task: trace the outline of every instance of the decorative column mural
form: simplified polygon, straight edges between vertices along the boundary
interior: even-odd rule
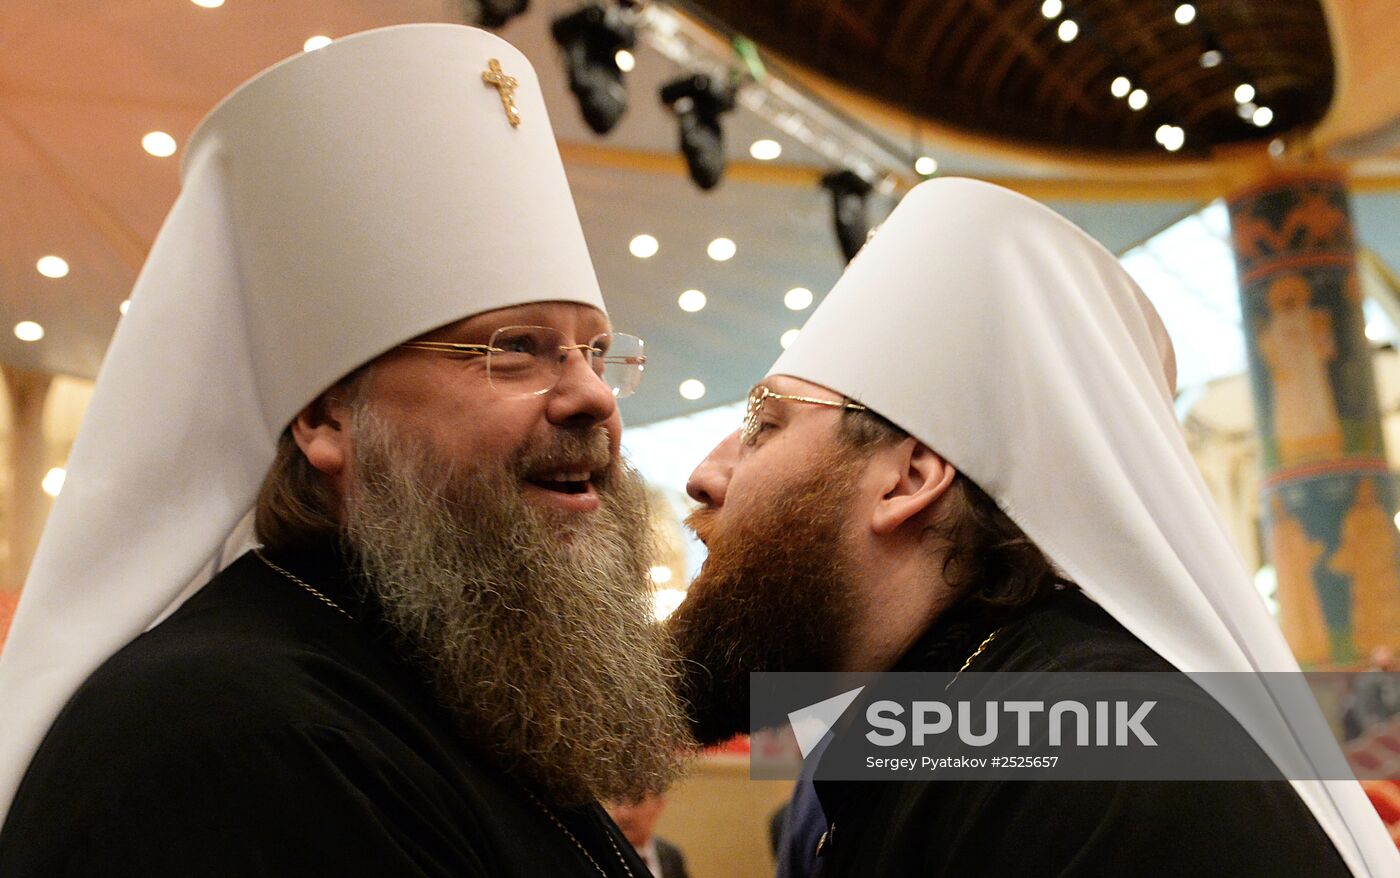
[[[1281,626],[1299,661],[1308,665],[1356,662],[1378,646],[1400,646],[1400,536],[1395,525],[1396,496],[1384,453],[1380,418],[1356,268],[1356,252],[1345,187],[1340,177],[1318,173],[1276,178],[1231,197],[1229,207],[1264,475],[1262,497],[1267,551],[1277,573]]]

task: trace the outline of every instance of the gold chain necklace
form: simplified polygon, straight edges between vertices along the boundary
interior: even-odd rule
[[[603,878],[608,874],[582,843],[577,838],[557,817],[549,807],[531,792],[521,786],[527,796],[574,845],[588,860]],[[619,862],[622,866],[628,878],[636,878],[617,844],[610,833],[604,827],[604,832]]]
[[[976,658],[978,658],[991,643],[997,635],[1001,632],[1002,628],[997,628],[992,631],[967,658],[962,665],[954,675],[953,679],[945,686],[945,692],[952,686],[963,671],[967,670]]]
[[[260,549],[253,549],[254,554],[268,567],[283,576],[313,596],[351,621],[355,621],[353,616],[333,600],[292,573],[276,564],[267,558]]]
[[[276,564],[266,557],[260,549],[253,549],[254,554],[267,566],[304,590],[326,605],[352,621],[354,617],[330,598],[289,571]],[[575,846],[604,878],[608,874],[587,849],[544,803],[528,790],[522,787],[529,798]],[[628,878],[636,878],[613,837],[605,830],[605,834]]]

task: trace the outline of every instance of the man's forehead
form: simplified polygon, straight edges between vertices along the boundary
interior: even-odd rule
[[[421,337],[429,340],[486,336],[503,326],[520,325],[544,325],[572,331],[577,335],[591,336],[611,330],[608,317],[596,307],[579,303],[551,301],[517,305],[476,314],[426,333]]]
[[[756,384],[754,388],[765,387],[772,392],[777,394],[809,396],[826,399],[842,399],[843,394],[821,385],[792,376],[782,375],[771,375]]]

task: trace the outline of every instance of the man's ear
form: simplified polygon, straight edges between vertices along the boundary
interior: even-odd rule
[[[906,523],[932,508],[950,487],[957,473],[953,465],[911,436],[877,454],[888,457],[882,462],[885,475],[885,492],[876,503],[871,522],[872,530],[878,535],[889,535]]]
[[[293,438],[313,468],[334,479],[338,479],[344,472],[351,457],[350,432],[350,408],[328,391],[297,414],[291,425]]]

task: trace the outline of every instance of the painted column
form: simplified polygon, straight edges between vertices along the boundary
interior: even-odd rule
[[[1229,206],[1263,470],[1262,504],[1266,551],[1277,572],[1281,627],[1300,662],[1306,665],[1354,663],[1380,645],[1400,645],[1400,538],[1395,525],[1396,494],[1384,453],[1380,416],[1356,266],[1356,253],[1345,187],[1340,177],[1321,172],[1275,178],[1232,196]]]

